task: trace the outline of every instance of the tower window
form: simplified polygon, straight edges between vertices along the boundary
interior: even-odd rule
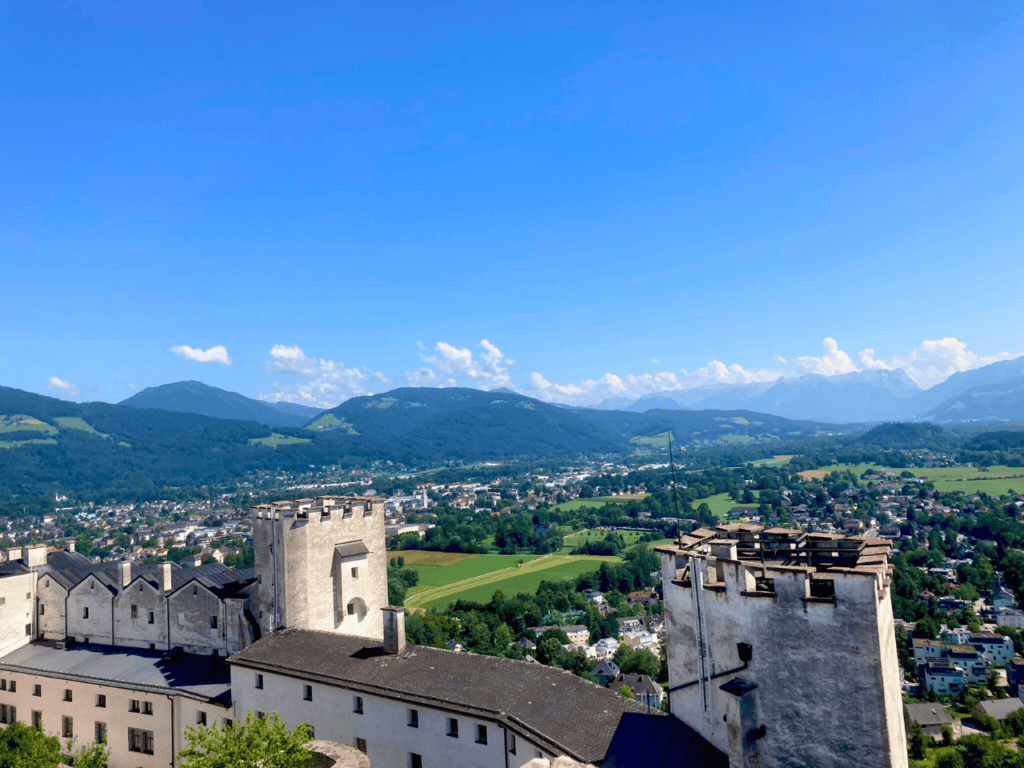
[[[218,625],[218,617],[215,615],[211,615],[210,620],[210,629],[216,629]]]
[[[138,618],[138,610],[136,605],[131,605],[131,617],[133,620]]]
[[[351,574],[352,578],[358,578],[358,567],[352,567],[351,570]]]

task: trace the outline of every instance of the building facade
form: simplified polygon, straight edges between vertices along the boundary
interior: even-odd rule
[[[736,524],[700,529],[656,550],[661,553],[665,607],[669,628],[668,658],[671,712],[729,756],[730,767],[830,765],[834,768],[906,767],[907,759],[898,661],[890,596],[889,542]]]

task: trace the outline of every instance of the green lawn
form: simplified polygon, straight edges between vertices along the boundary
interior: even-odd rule
[[[333,414],[329,413],[323,415],[315,421],[308,425],[307,429],[322,431],[333,430],[341,431],[351,435],[359,435],[352,424],[338,418]]]
[[[414,607],[443,607],[459,599],[488,603],[495,591],[500,590],[507,596],[523,593],[535,594],[542,581],[560,581],[598,570],[602,562],[617,562],[618,558],[552,555],[513,570],[497,572],[463,582],[421,593],[406,599],[406,605]]]
[[[250,445],[254,445],[258,444],[275,448],[280,445],[290,445],[308,443],[312,439],[287,436],[272,432],[270,436],[262,438],[253,438],[249,440]]]
[[[698,508],[701,503],[707,503],[713,514],[720,519],[724,520],[731,509],[736,506],[751,506],[741,501],[737,502],[732,499],[728,493],[723,493],[695,501],[691,503],[695,510]],[[758,491],[751,491],[755,497],[755,503],[758,495]]]
[[[594,529],[586,529],[563,536],[564,544],[562,550],[566,552],[588,542],[595,541],[600,541],[606,538],[612,531],[605,531]],[[630,530],[618,530],[614,532],[621,534],[627,546],[635,545],[638,541],[643,532]]]
[[[635,495],[607,497],[596,497],[589,499],[575,499],[553,506],[552,510],[573,511],[588,507],[601,507],[608,503],[623,503],[644,498],[647,494]]]
[[[869,468],[877,470],[885,469],[898,474],[904,471],[909,471],[917,478],[923,478],[933,482],[936,490],[945,493],[959,491],[965,494],[984,493],[994,496],[1010,493],[1024,493],[1024,468],[1000,466],[991,466],[988,472],[982,472],[975,468],[905,468],[885,468],[871,464],[841,464],[825,467],[800,474],[806,477],[821,477],[833,471],[852,471],[858,478]]]
[[[0,449],[6,449],[19,447],[25,445],[35,444],[48,445],[56,445],[58,440],[51,438],[38,438],[19,441],[0,441]]]
[[[55,420],[62,429],[73,429],[82,431],[105,438],[109,438],[109,435],[98,431],[95,428],[80,417],[56,417]]]

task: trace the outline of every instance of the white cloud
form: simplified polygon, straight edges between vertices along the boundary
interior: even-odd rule
[[[506,358],[499,348],[486,339],[482,339],[479,344],[483,349],[478,359],[469,348],[459,348],[446,342],[437,342],[432,355],[421,355],[421,359],[430,367],[423,367],[405,376],[411,385],[455,386],[462,380],[470,379],[473,385],[486,389],[512,386],[509,371],[510,366],[514,365],[514,361]]]
[[[652,364],[656,365],[660,365],[661,363],[660,359],[652,358],[651,361]]]
[[[391,382],[381,373],[346,367],[342,362],[308,357],[299,346],[274,345],[269,353],[271,358],[266,367],[268,371],[300,377],[300,381],[289,384],[274,383],[275,392],[260,395],[261,399],[273,402],[284,400],[328,408],[333,407],[352,397],[373,394],[380,389],[379,385],[386,386]]]
[[[65,380],[55,377],[50,377],[47,382],[47,387],[50,389],[72,397],[78,397],[80,393],[79,387]]]
[[[796,368],[802,372],[829,376],[850,373],[858,370],[856,365],[848,354],[839,349],[836,340],[827,336],[822,342],[826,353],[820,357],[806,356],[798,357],[795,362]]]
[[[901,368],[921,387],[928,388],[943,381],[954,373],[982,367],[992,363],[1018,357],[1019,353],[1003,353],[987,356],[979,355],[967,349],[966,343],[952,337],[936,340],[926,340],[905,356],[896,355],[888,360],[876,359],[874,350],[869,348],[861,351],[859,358],[863,369],[891,369]]]
[[[212,363],[230,366],[233,362],[224,346],[220,345],[214,346],[206,350],[195,348],[185,345],[181,345],[170,348],[170,351],[175,354],[186,359],[202,363]]]

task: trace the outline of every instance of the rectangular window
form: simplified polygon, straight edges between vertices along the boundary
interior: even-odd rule
[[[138,614],[138,610],[136,605],[131,605],[131,616],[132,620],[137,619]]]
[[[215,614],[210,617],[210,628],[215,630],[218,626],[218,618]]]
[[[153,715],[153,707],[152,702],[148,701],[142,701],[142,713],[146,715]]]
[[[364,754],[366,754],[367,750],[367,744],[365,739],[357,737],[355,740],[355,745],[358,750]]]
[[[148,615],[148,624],[152,624],[151,625],[155,623],[155,617],[154,612],[149,612]]]
[[[422,768],[423,764],[421,755],[414,753],[409,753],[409,768]]]
[[[88,619],[89,617],[89,607],[84,607],[83,610],[83,619]]]
[[[6,597],[0,597],[0,605],[5,605],[6,603]],[[47,585],[48,586],[49,586],[48,582]]]
[[[419,728],[418,710],[414,709],[408,709],[408,727]]]
[[[45,604],[40,604],[39,609],[39,615],[45,615]]]
[[[11,711],[15,707],[9,707],[5,704],[0,704],[0,724],[8,724],[12,723],[14,719],[11,715]]]
[[[206,726],[207,722],[207,717],[206,712],[202,711],[197,711],[196,720],[196,724],[202,726]]]
[[[458,738],[459,733],[458,728],[458,720],[455,718],[448,718],[448,730],[447,735],[451,737]]]
[[[255,676],[255,689],[263,689],[264,685],[264,679],[262,674],[257,673]]]
[[[65,715],[62,719],[62,734],[64,738],[73,738],[74,735],[73,730],[73,719]]]
[[[304,695],[303,697],[305,701],[312,701],[313,697],[313,690],[311,685],[304,685]]]
[[[42,730],[42,711],[32,711],[32,724],[37,730]]]
[[[97,694],[96,699],[96,707],[101,708],[106,708],[106,696],[103,694]]]
[[[509,752],[512,754],[516,754],[516,738],[515,734],[509,734]]]
[[[107,735],[107,723],[97,721],[95,724],[95,734],[94,741],[97,743],[106,743]]]
[[[140,729],[128,728],[129,750],[135,752],[140,752],[146,754],[154,754],[154,745],[153,732]]]
[[[5,679],[0,679],[0,691],[6,691],[7,689],[7,680]]]
[[[354,698],[354,713],[360,714],[364,714],[363,701],[362,697],[356,696]]]
[[[477,724],[476,729],[477,734],[476,743],[478,744],[485,745],[488,743],[487,734],[487,730],[486,726]]]
[[[265,716],[265,712],[259,711],[257,711],[256,714],[259,719],[263,719]]]
[[[141,712],[140,701],[132,699],[129,703],[129,712],[136,713]]]
[[[358,578],[358,567],[352,567],[351,570],[351,574],[352,578]]]
[[[39,684],[35,684],[34,687],[33,695],[37,697],[41,696],[41,685]]]
[[[223,724],[225,728],[229,728],[233,727],[233,720],[230,718],[223,718]]]
[[[73,702],[73,696],[72,689],[65,689],[64,694],[63,701],[68,702]]]
[[[9,689],[12,693],[16,692],[16,680],[11,679],[13,680],[10,680],[10,685]]]

